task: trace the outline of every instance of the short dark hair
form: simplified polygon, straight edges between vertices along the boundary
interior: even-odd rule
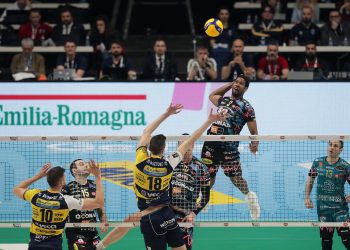
[[[73,169],[75,167],[76,167],[75,163],[80,160],[83,160],[81,159],[75,159],[72,163],[71,161],[70,168],[70,172],[72,175],[73,176],[74,176]]]
[[[64,45],[65,47],[67,43],[74,43],[75,46],[77,46],[77,45],[76,41],[75,41],[71,39],[67,39],[66,41],[65,39]]]
[[[156,135],[151,138],[149,146],[149,150],[150,150],[152,154],[157,155],[159,155],[164,148],[165,148],[166,138],[163,134],[158,134],[160,135]]]
[[[64,176],[65,170],[65,169],[59,166],[58,166],[50,169],[47,173],[47,181],[50,187],[53,188],[57,187],[58,182],[61,181],[62,177]]]
[[[267,8],[269,8],[272,14],[275,14],[275,8],[272,6],[268,4],[262,4],[261,8],[261,12],[265,12],[263,11]]]
[[[317,46],[316,42],[315,42],[311,40],[309,41],[307,41],[305,45],[305,46],[309,45],[313,45]]]
[[[29,13],[31,14],[32,13],[39,13],[41,16],[41,12],[40,9],[36,8],[32,8],[34,9],[31,9]]]
[[[241,75],[238,75],[236,79],[239,78],[241,78],[245,80],[245,87],[248,88],[249,88],[250,82],[249,78],[243,74],[239,74]]]

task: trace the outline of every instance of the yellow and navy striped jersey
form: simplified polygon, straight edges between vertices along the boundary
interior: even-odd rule
[[[162,204],[170,204],[170,197],[169,193],[170,183],[173,171],[173,170],[182,160],[182,155],[178,152],[174,153],[166,159],[155,156],[148,156],[147,147],[143,146],[136,149],[136,166],[134,172],[134,190],[138,200],[138,206],[141,211],[151,206]]]
[[[63,195],[60,193],[47,190],[42,191],[38,189],[33,189],[25,191],[23,198],[27,201],[31,203],[32,211],[32,223],[30,228],[31,238],[31,244],[35,242],[39,247],[41,242],[48,241],[48,239],[57,237],[61,238],[70,210],[75,209],[81,209],[83,205],[83,200],[79,200],[67,195]]]

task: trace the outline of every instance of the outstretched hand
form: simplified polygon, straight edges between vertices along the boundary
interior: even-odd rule
[[[173,106],[172,102],[167,109],[166,112],[166,114],[170,115],[177,114],[182,111],[183,105],[181,104],[174,104]]]
[[[227,112],[221,111],[220,111],[217,113],[213,113],[213,108],[211,108],[211,110],[209,114],[208,119],[209,120],[212,122],[219,121],[225,121],[228,117],[228,116]]]
[[[51,167],[52,166],[51,163],[47,163],[43,166],[42,167],[36,176],[40,179],[41,178],[45,177],[47,174],[47,172]]]
[[[88,167],[89,165],[88,169],[89,173],[93,174],[96,177],[101,177],[101,171],[98,165],[98,164],[95,163],[95,161],[91,160],[88,163]]]

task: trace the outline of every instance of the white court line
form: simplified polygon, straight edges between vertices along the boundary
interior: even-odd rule
[[[27,250],[28,248],[28,244],[0,244],[0,250]]]

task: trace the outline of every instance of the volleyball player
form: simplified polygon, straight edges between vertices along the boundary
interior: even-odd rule
[[[170,105],[164,114],[148,125],[143,132],[136,151],[136,166],[134,170],[134,190],[138,200],[138,207],[141,211],[128,217],[123,221],[128,222],[140,221],[141,231],[144,237],[146,249],[159,250],[163,250],[167,249],[167,244],[174,250],[186,250],[181,230],[178,225],[175,214],[170,207],[171,198],[169,192],[170,184],[173,170],[182,160],[186,152],[192,147],[194,143],[211,123],[218,120],[224,120],[226,116],[220,113],[214,114],[211,112],[207,120],[191,136],[178,146],[177,151],[165,159],[163,156],[166,144],[166,137],[162,135],[151,136],[158,126],[171,115],[181,112],[182,105],[178,104],[176,105]],[[129,229],[120,227],[115,229],[106,236],[97,246],[98,250],[103,249],[125,235]],[[191,221],[191,211],[187,211],[185,215],[190,215],[187,219]],[[147,150],[148,148],[151,154],[149,155]]]
[[[182,222],[194,222],[197,215],[207,204],[210,198],[210,175],[206,165],[199,161],[193,154],[194,143],[184,155],[182,161],[175,167],[171,183],[171,195],[172,199],[171,204],[178,220]],[[183,237],[187,250],[192,250],[193,231],[193,227],[181,227]],[[188,214],[186,214],[182,211],[192,211]],[[181,145],[181,140],[178,145]]]
[[[255,118],[255,113],[253,108],[248,101],[243,98],[244,93],[248,90],[249,84],[249,80],[245,75],[240,75],[232,82],[228,83],[212,92],[209,97],[210,101],[217,107],[219,112],[223,112],[227,114],[229,118],[225,121],[215,121],[210,127],[207,132],[208,135],[239,135],[243,127],[247,124],[249,130],[252,135],[258,135],[257,124]],[[217,171],[220,166],[223,168],[225,175],[229,177],[232,183],[245,195],[249,205],[251,218],[255,220],[260,217],[260,208],[256,193],[250,191],[247,182],[242,176],[242,171],[240,161],[240,154],[238,150],[239,142],[237,141],[222,142],[214,141],[210,141],[203,144],[202,153],[202,160],[208,167],[211,177],[211,186],[214,186]],[[258,141],[252,141],[250,144],[250,151],[255,154],[258,150]],[[229,90],[233,91],[230,97],[224,96]]]
[[[70,210],[74,209],[83,210],[89,210],[104,207],[104,196],[100,169],[93,161],[89,161],[89,172],[93,174],[96,178],[96,194],[95,198],[91,198],[77,199],[72,196],[62,194],[61,191],[65,184],[66,179],[64,167],[55,167],[51,168],[51,164],[48,163],[42,167],[38,174],[22,182],[14,187],[13,191],[16,196],[31,203],[32,209],[32,223],[30,229],[30,235],[29,250],[41,250],[45,249],[58,250],[62,250],[62,235]],[[30,189],[26,189],[32,184],[47,175],[47,181],[50,187],[48,190]]]
[[[344,186],[346,181],[350,182],[350,164],[340,157],[340,155],[343,149],[343,141],[339,140],[331,140],[328,144],[328,154],[324,157],[320,157],[315,159],[309,172],[305,190],[305,206],[310,209],[314,207],[310,197],[315,179],[317,178],[317,188],[316,192],[317,210],[318,218],[320,222],[340,222],[349,221],[348,202],[350,202],[350,196],[344,194]],[[322,240],[322,250],[331,250],[332,248],[334,229],[333,227],[320,227],[320,236]],[[338,227],[337,231],[342,240],[343,245],[348,249],[350,249],[350,232],[348,227]]]
[[[78,199],[85,198],[94,198],[96,193],[96,182],[87,178],[91,174],[88,170],[88,164],[81,159],[75,159],[70,165],[70,171],[75,180],[67,184],[62,191],[63,194],[71,195]],[[67,237],[69,250],[91,249],[95,249],[97,243],[101,240],[97,230],[94,226],[85,228],[66,228],[65,232]],[[104,210],[99,208],[94,210],[85,210],[83,211],[74,209],[69,212],[68,222],[73,223],[93,223],[97,222],[97,215],[104,225],[100,227],[101,232],[104,233],[108,231],[108,227],[106,226],[107,220]]]

